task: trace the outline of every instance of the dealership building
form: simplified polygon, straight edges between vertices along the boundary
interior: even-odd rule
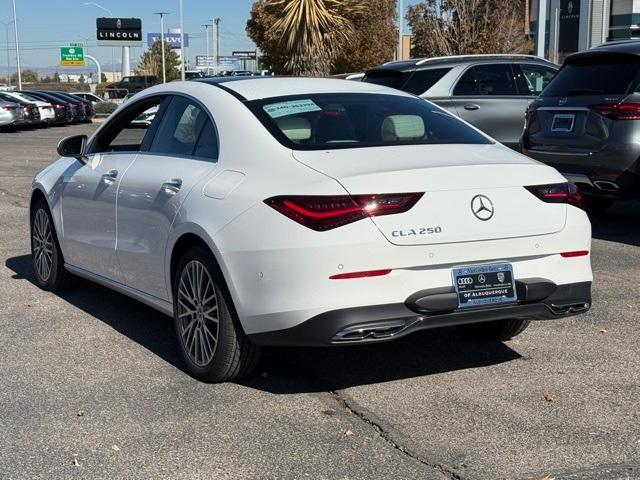
[[[557,63],[561,63],[567,55],[599,45],[607,41],[636,38],[640,39],[640,0],[530,0],[530,23],[535,53]]]

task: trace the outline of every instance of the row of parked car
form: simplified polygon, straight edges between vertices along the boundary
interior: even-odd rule
[[[539,57],[523,55],[477,55],[422,59],[390,62],[362,73],[351,75],[347,79],[379,84],[403,90],[429,100],[465,120],[507,146],[554,167],[580,188],[592,210],[607,208],[618,199],[640,199],[640,40],[610,42],[567,57],[561,68]]]
[[[60,91],[40,90],[25,90],[21,91],[0,91],[0,126],[5,130],[21,127],[27,127],[48,126],[54,124],[66,124],[86,122],[91,122],[95,114],[94,105],[100,98],[88,92],[69,93]]]

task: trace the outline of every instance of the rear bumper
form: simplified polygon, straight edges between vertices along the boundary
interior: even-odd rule
[[[435,289],[418,292],[410,297],[403,303],[369,306],[334,310],[320,314],[294,327],[279,330],[250,334],[249,338],[256,344],[272,346],[328,346],[383,342],[399,338],[421,330],[435,328],[507,319],[545,320],[567,317],[588,311],[591,305],[591,281],[561,285],[542,279],[524,279],[516,282],[519,300],[517,304],[461,310],[452,307],[458,301],[452,289]]]
[[[609,148],[601,151],[581,154],[554,152],[545,152],[538,150],[526,148],[523,141],[522,153],[539,161],[555,168],[566,177],[578,185],[584,194],[596,197],[615,199],[640,198],[640,147],[634,144],[618,148]]]

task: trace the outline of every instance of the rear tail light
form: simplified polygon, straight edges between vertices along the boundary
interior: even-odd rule
[[[311,229],[318,231],[324,231],[336,228],[369,217],[402,213],[407,211],[414,206],[423,195],[423,193],[399,193],[397,194],[344,195],[320,196],[278,196],[265,199],[265,203],[289,218]]]
[[[527,123],[535,109],[532,104],[529,104],[526,109],[525,112],[525,123]]]
[[[52,106],[56,109],[59,109],[64,108],[64,105],[60,104],[56,104]]]
[[[379,270],[374,270],[358,272],[354,272],[337,274],[330,276],[329,278],[334,280],[339,279],[347,279],[362,278],[382,276],[388,275],[391,271],[391,269],[381,269]]]
[[[2,106],[3,110],[7,111],[11,111],[15,109],[17,107],[9,106]]]
[[[572,205],[580,208],[584,208],[584,203],[583,198],[578,188],[575,184],[567,182],[568,183],[562,183],[545,185],[529,186],[524,187],[530,192],[544,202],[549,203],[563,203]]]
[[[591,109],[606,117],[616,120],[640,120],[640,103],[622,102],[624,103],[608,104],[595,104],[588,107]]]
[[[585,256],[589,255],[589,251],[585,250],[579,250],[581,251],[576,251],[562,252],[560,255],[564,258],[571,258]]]

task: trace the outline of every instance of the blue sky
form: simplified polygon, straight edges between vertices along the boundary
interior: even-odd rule
[[[96,57],[105,66],[111,62],[111,47],[96,47],[95,32],[95,18],[99,16],[110,16],[103,10],[93,5],[84,5],[85,0],[16,0],[20,40],[22,65],[41,68],[55,66],[59,60],[59,47],[74,42],[88,43],[88,53]],[[254,0],[184,0],[185,31],[191,35],[189,56],[193,59],[196,54],[204,54],[206,50],[203,23],[209,22],[212,17],[222,18],[220,39],[222,55],[228,55],[233,50],[247,50],[256,48],[245,33],[245,26]],[[138,17],[142,19],[144,39],[147,32],[160,32],[159,17],[152,12],[162,11],[171,12],[165,19],[165,28],[179,27],[179,0],[96,0],[98,4],[111,11],[115,17]],[[6,32],[4,23],[12,22],[11,0],[0,0],[0,68],[0,74],[6,73]],[[11,48],[11,65],[15,68],[13,29],[8,42]],[[132,60],[137,59],[145,47],[135,47],[131,53]],[[120,48],[115,48],[116,64],[119,64]],[[418,0],[404,0],[405,6]]]

